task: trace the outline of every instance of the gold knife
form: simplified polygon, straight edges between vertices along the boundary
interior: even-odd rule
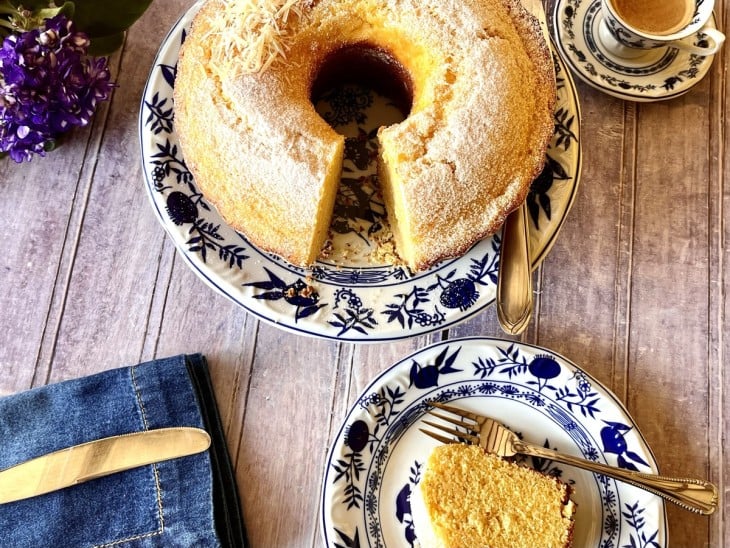
[[[0,471],[0,504],[16,501],[47,493],[118,472],[179,457],[191,455],[207,450],[211,441],[207,432],[199,428],[185,427],[176,427],[143,431],[100,439],[77,445],[34,458]]]

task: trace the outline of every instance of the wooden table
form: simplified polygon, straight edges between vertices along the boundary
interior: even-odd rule
[[[467,335],[503,336],[493,306],[463,325],[433,335],[386,344],[358,345],[294,336],[260,321],[206,287],[176,253],[151,208],[143,184],[137,134],[137,118],[142,90],[161,39],[193,0],[157,0],[129,32],[122,50],[112,56],[111,65],[119,86],[111,102],[103,105],[88,130],[75,132],[60,150],[26,165],[0,160],[0,246],[0,396],[174,353],[201,352],[208,357],[244,507],[252,547],[321,546],[318,515],[321,482],[328,448],[349,406],[370,380],[390,364],[433,341]],[[652,448],[664,474],[708,477],[727,495],[728,455],[730,379],[723,366],[730,349],[726,336],[730,278],[725,268],[730,258],[724,244],[730,231],[727,136],[727,47],[704,80],[681,98],[649,104],[623,102],[578,83],[582,112],[583,174],[578,196],[554,248],[535,275],[535,318],[520,340],[547,347],[577,363],[612,390],[624,402]],[[668,505],[667,513],[672,547],[730,546],[729,503],[725,496],[718,511],[708,519]],[[722,0],[715,5],[719,28],[728,28]]]

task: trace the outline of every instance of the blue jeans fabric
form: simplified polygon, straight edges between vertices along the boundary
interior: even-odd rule
[[[201,355],[180,355],[43,387],[0,399],[0,470],[32,458],[77,444],[114,435],[173,426],[191,426],[205,428],[213,438],[211,448],[206,452],[133,469],[36,497],[0,505],[0,544],[3,548],[70,547],[116,547],[123,548],[244,546],[245,538],[238,497],[205,360]]]

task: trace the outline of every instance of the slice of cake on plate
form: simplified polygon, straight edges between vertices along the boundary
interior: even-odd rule
[[[421,548],[568,548],[572,546],[575,505],[570,499],[571,487],[557,479],[488,453],[478,446],[454,443],[436,447],[429,457],[421,481],[411,494],[411,510],[416,537]]]

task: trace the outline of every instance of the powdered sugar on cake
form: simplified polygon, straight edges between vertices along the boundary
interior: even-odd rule
[[[413,105],[405,121],[381,129],[379,135],[383,192],[399,255],[414,270],[424,269],[438,260],[462,254],[473,244],[497,230],[508,213],[524,200],[532,180],[539,172],[552,131],[552,113],[555,97],[551,59],[538,29],[516,0],[321,0],[314,5],[308,0],[211,0],[201,11],[184,46],[175,93],[176,121],[185,157],[203,193],[227,221],[261,247],[279,254],[297,265],[314,262],[325,240],[342,162],[343,139],[318,116],[311,103],[312,82],[327,56],[349,43],[378,48],[401,63],[413,81]],[[234,158],[223,164],[219,158]]]

